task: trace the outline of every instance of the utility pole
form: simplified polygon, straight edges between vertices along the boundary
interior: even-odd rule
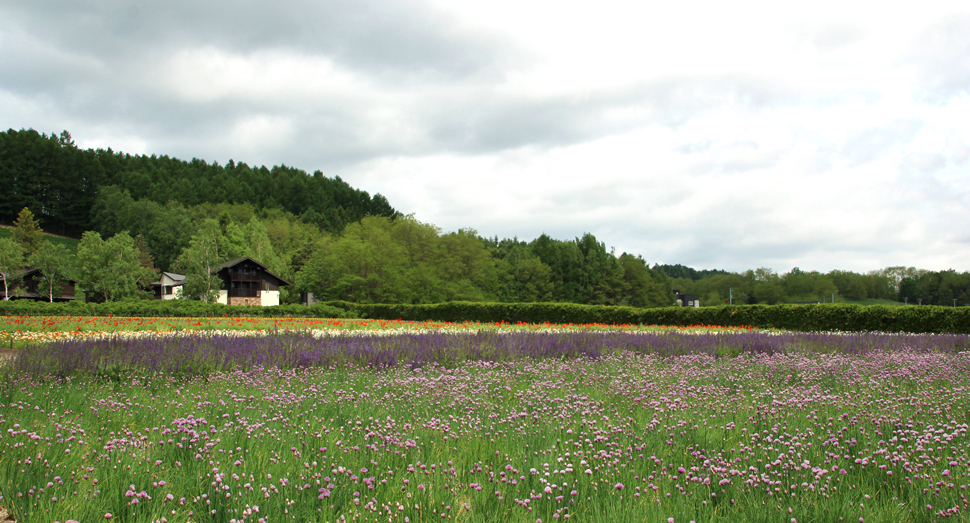
[[[729,304],[732,305],[733,305],[733,288],[729,288]]]
[[[908,296],[906,297],[904,297],[904,304],[908,305]]]

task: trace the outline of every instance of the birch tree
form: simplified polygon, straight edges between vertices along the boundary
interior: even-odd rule
[[[38,295],[42,289],[48,297],[48,302],[53,302],[53,297],[60,297],[60,288],[58,284],[68,280],[68,273],[71,269],[71,256],[67,248],[60,244],[55,244],[49,241],[45,241],[36,252],[28,258],[29,265],[39,270],[42,277],[38,284]]]
[[[225,260],[220,250],[219,246],[222,234],[217,220],[208,219],[204,221],[202,226],[176,261],[176,267],[183,271],[186,277],[186,281],[182,289],[183,297],[190,299],[197,299],[207,303],[214,303],[218,298],[218,294],[222,287],[222,281],[215,273],[219,265]]]
[[[24,259],[23,252],[20,245],[14,240],[10,238],[2,238],[0,241],[0,277],[2,277],[4,282],[4,291],[3,300],[9,299],[9,285],[14,284],[14,276],[23,266]]]

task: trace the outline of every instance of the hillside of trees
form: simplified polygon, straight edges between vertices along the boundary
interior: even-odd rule
[[[44,264],[51,289],[55,279],[74,278],[89,297],[110,301],[150,298],[145,286],[163,271],[187,274],[192,282],[213,283],[201,267],[248,255],[294,285],[282,289],[281,303],[296,303],[301,292],[312,292],[316,298],[369,303],[431,303],[453,301],[550,302],[647,307],[672,305],[675,291],[698,296],[702,305],[736,304],[887,300],[929,305],[970,305],[970,273],[891,267],[862,274],[848,271],[808,272],[795,268],[780,274],[766,267],[738,273],[656,263],[651,267],[640,254],[614,253],[591,233],[567,241],[543,235],[532,240],[485,238],[470,228],[449,233],[398,212],[382,197],[352,188],[342,180],[287,167],[254,167],[231,161],[222,166],[195,159],[190,161],[77,148],[66,130],[58,136],[11,130],[0,134],[0,178],[7,189],[0,197],[0,223],[19,225],[9,234],[0,234],[0,274],[13,275],[16,268]],[[80,238],[73,249],[67,240],[45,241],[41,230]],[[186,285],[186,297],[203,297],[192,285]]]
[[[4,189],[0,195],[0,223],[12,223],[23,208],[30,208],[46,232],[79,236],[86,230],[101,230],[105,226],[91,209],[99,205],[103,207],[112,195],[125,192],[135,201],[147,207],[151,204],[181,210],[203,205],[247,205],[254,209],[286,212],[324,231],[335,233],[366,216],[393,216],[397,213],[383,196],[355,189],[338,177],[330,178],[317,171],[310,175],[302,170],[282,165],[270,168],[229,161],[225,166],[196,159],[186,161],[166,156],[133,155],[101,149],[79,149],[68,132],[48,135],[29,130],[10,130],[0,133],[0,185]]]

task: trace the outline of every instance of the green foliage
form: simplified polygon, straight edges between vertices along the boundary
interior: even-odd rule
[[[9,286],[15,283],[14,276],[23,266],[24,260],[23,252],[20,245],[11,238],[0,238],[0,277],[4,282],[4,300],[9,296]]]
[[[210,219],[204,222],[202,226],[192,238],[189,247],[185,249],[176,261],[176,267],[184,273],[186,280],[182,288],[182,297],[187,299],[198,300],[208,304],[215,303],[222,285],[222,281],[216,274],[218,266],[229,258],[220,248],[225,248],[231,244],[222,233],[218,222]]]
[[[63,245],[72,255],[76,254],[77,246],[80,240],[73,238],[57,236],[44,232],[44,240]],[[13,227],[0,227],[0,238],[8,238],[15,241],[13,234]]]
[[[325,299],[343,299],[363,303],[400,302],[404,303],[496,299],[502,279],[501,269],[472,230],[441,235],[437,228],[408,217],[393,220],[381,217],[369,217],[347,227],[340,237],[324,237],[296,277],[297,288]]]
[[[96,299],[109,302],[127,299],[149,298],[148,293],[144,289],[158,276],[157,272],[143,266],[139,258],[139,253],[134,240],[127,232],[121,232],[104,241],[98,232],[88,231],[83,235],[78,248],[77,260],[79,271],[79,285]]]
[[[550,267],[542,263],[538,257],[530,253],[527,248],[519,248],[521,254],[513,258],[509,268],[510,278],[508,293],[508,301],[527,302],[542,302],[551,301],[553,296],[552,271]]]
[[[55,297],[60,297],[60,289],[59,284],[67,280],[69,274],[73,269],[72,259],[67,250],[63,245],[45,241],[28,259],[29,265],[40,271],[41,278],[38,282],[38,294],[46,295],[51,303]]]
[[[731,274],[727,271],[721,270],[699,270],[679,264],[669,265],[671,264],[655,264],[652,268],[652,270],[664,273],[671,278],[677,279],[681,278],[694,281],[709,278],[720,275],[726,275]]]
[[[624,253],[618,258],[591,234],[587,233],[580,238],[570,241],[555,240],[544,234],[527,244],[530,252],[551,269],[550,280],[552,286],[551,299],[555,301],[592,304],[644,306],[665,306],[673,301],[668,278],[661,272],[649,269],[641,257]],[[495,240],[496,250],[501,243]]]
[[[0,184],[4,189],[0,197],[0,222],[11,223],[24,206],[35,210],[44,209],[39,221],[45,230],[59,234],[79,234],[89,228],[90,219],[89,212],[98,187],[103,180],[104,173],[94,151],[84,151],[76,147],[69,133],[65,131],[58,136],[42,134],[32,130],[10,131],[0,133]]]
[[[349,310],[360,317],[372,319],[398,319],[418,321],[432,320],[453,322],[472,321],[482,322],[582,324],[621,324],[682,326],[697,325],[746,326],[768,329],[772,328],[797,331],[814,331],[944,333],[970,333],[970,307],[959,308],[930,306],[917,307],[864,306],[839,304],[825,305],[761,305],[702,307],[670,307],[642,308],[562,303],[509,303],[455,302],[431,304],[358,304],[333,300],[329,305]]]
[[[142,236],[145,240],[149,253],[157,266],[164,270],[170,270],[179,254],[187,246],[196,227],[185,207],[175,202],[170,202],[165,205],[146,199],[135,201],[128,191],[115,186],[103,187],[95,201],[91,212],[94,229],[101,233],[104,238],[126,231],[133,237]]]
[[[672,288],[668,280],[663,273],[649,269],[642,257],[632,255],[625,253],[620,256],[618,262],[623,271],[623,288],[621,292],[621,299],[619,304],[635,307],[655,307],[669,305]]]
[[[38,222],[31,211],[25,207],[20,212],[16,220],[12,231],[14,239],[19,243],[25,257],[28,257],[38,251],[45,239],[43,232]]]
[[[85,303],[78,301],[49,303],[26,300],[18,300],[4,301],[0,300],[0,315],[9,316],[88,316],[147,317],[265,317],[288,318],[356,318],[357,316],[346,308],[322,303],[309,307],[297,304],[293,304],[265,307],[231,306],[215,303],[207,304],[200,301],[180,300],[147,300],[92,303]]]
[[[231,202],[250,205],[258,209],[279,208],[324,230],[338,232],[346,225],[371,215],[392,217],[397,214],[386,198],[353,188],[338,177],[330,178],[317,171],[311,175],[302,170],[286,166],[256,167],[230,161],[223,166],[197,159],[185,161],[165,156],[132,155],[108,150],[82,150],[77,148],[68,132],[48,135],[29,130],[10,130],[0,134],[0,183],[5,188],[0,197],[0,221],[11,222],[23,206],[44,210],[42,225],[49,230],[78,234],[90,229],[98,230],[107,237],[126,229],[107,231],[108,225],[98,221],[97,212],[91,213],[96,198],[110,185],[126,192],[136,201],[149,201],[164,209],[171,201],[186,208],[203,204],[218,205]],[[244,223],[249,217],[237,221]]]

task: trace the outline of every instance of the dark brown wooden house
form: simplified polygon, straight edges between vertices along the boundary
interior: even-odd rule
[[[230,305],[244,305],[267,306],[279,305],[280,287],[291,283],[272,273],[263,265],[249,257],[243,257],[225,262],[219,266],[217,274],[222,279],[223,287],[219,294],[218,302]]]
[[[28,299],[38,301],[49,301],[50,297],[47,289],[41,285],[42,275],[39,269],[33,268],[28,268],[15,274],[11,279],[14,283],[8,286],[8,296],[3,299]],[[68,279],[59,283],[55,287],[53,301],[58,302],[74,301],[77,280]],[[4,290],[0,286],[0,294]],[[0,277],[0,283],[4,278]]]

